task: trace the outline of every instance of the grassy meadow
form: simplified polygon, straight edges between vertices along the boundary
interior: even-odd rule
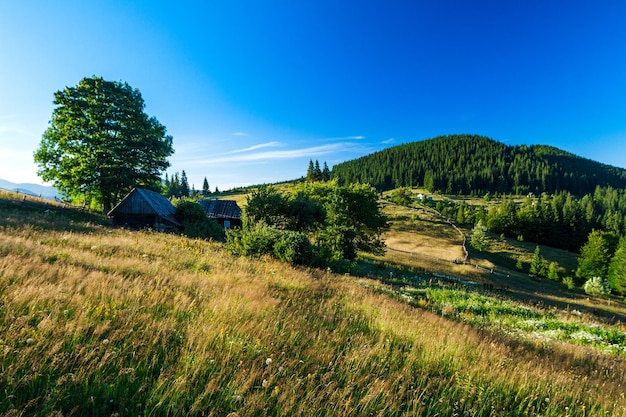
[[[448,241],[443,249],[434,244],[427,257],[419,258],[398,250],[404,258],[371,259],[371,278],[339,275],[312,269],[298,269],[271,259],[234,258],[220,244],[165,234],[111,228],[101,216],[46,206],[28,206],[17,203],[0,203],[0,414],[6,416],[356,416],[626,416],[626,363],[623,357],[585,344],[538,341],[516,335],[500,313],[528,309],[514,295],[530,289],[514,286],[505,298],[439,280],[432,272],[472,278],[468,270],[440,269],[465,267],[440,260],[439,250],[457,256],[453,235],[444,227],[430,239]],[[502,317],[501,330],[478,322],[480,314],[471,305],[485,304],[485,316]],[[499,313],[487,309],[489,300],[500,300]],[[592,303],[590,308],[602,308],[602,302],[580,298],[580,303]],[[544,297],[565,298],[556,287]],[[475,315],[475,321],[463,319],[466,311]],[[396,239],[410,242],[410,236],[402,234]],[[461,308],[461,299],[476,301]],[[428,242],[421,243],[420,251],[427,252]],[[579,320],[593,320],[584,311]],[[543,320],[529,313],[525,320]],[[614,301],[618,313],[625,308]],[[485,275],[472,272],[478,280]]]

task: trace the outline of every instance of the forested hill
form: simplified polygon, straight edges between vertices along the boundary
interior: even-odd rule
[[[510,146],[483,136],[471,135],[449,135],[392,147],[355,160],[344,162],[333,167],[333,175],[345,181],[371,184],[380,191],[405,186],[423,186],[432,191],[439,191],[452,194],[473,194],[482,195],[488,192],[513,193],[517,194],[568,191],[575,195],[581,195],[593,192],[597,185],[618,188],[626,188],[626,170],[603,164],[571,154],[553,147],[538,145]]]

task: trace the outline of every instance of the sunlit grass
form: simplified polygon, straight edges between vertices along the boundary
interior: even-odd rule
[[[535,345],[501,333],[484,330],[388,296],[354,278],[316,270],[296,269],[269,259],[233,258],[218,244],[169,235],[108,228],[96,219],[80,222],[60,213],[40,213],[0,212],[0,413],[7,415],[147,415],[286,416],[542,415],[547,416],[626,415],[623,386],[626,365],[615,356],[597,355],[575,345]],[[378,281],[366,280],[372,287]]]

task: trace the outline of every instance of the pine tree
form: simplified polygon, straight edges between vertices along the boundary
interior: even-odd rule
[[[180,196],[180,183],[179,174],[180,173],[176,172],[171,176],[170,182],[169,180],[169,185],[166,191],[166,196],[170,197],[175,196]]]
[[[554,261],[549,264],[548,270],[547,277],[548,278],[555,281],[560,281],[557,270],[557,265]]]
[[[181,175],[180,190],[180,195],[186,197],[188,197],[190,193],[190,190],[186,174],[184,170],[183,170]]]
[[[546,275],[546,270],[545,266],[544,259],[541,255],[539,246],[536,246],[534,253],[533,258],[530,265],[529,276],[534,277],[540,277]]]
[[[330,181],[331,179],[332,174],[331,173],[326,162],[325,160],[322,172],[322,179],[325,181]]]
[[[594,277],[606,278],[611,257],[610,258],[608,243],[603,235],[602,231],[594,230],[589,234],[587,242],[581,249],[580,256],[578,260],[578,267],[576,271],[576,275],[587,280]]]
[[[322,171],[321,171],[319,162],[317,159],[315,162],[314,173],[314,177],[315,181],[322,181],[323,179]]]
[[[620,241],[619,245],[610,263],[609,267],[607,280],[609,285],[614,292],[620,295],[626,293],[626,238],[623,237]]]
[[[207,196],[210,194],[210,190],[208,182],[206,177],[204,177],[203,185],[202,190],[202,194],[203,196]]]
[[[310,158],[309,162],[306,176],[306,180],[310,182],[315,181],[315,177],[314,164],[312,160]]]
[[[487,229],[483,223],[480,219],[475,226],[470,240],[470,245],[481,252],[489,248],[490,244],[490,240],[487,234]]]

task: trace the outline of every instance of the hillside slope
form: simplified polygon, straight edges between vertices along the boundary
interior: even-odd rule
[[[540,145],[526,146],[509,146],[486,137],[474,135],[449,135],[393,147],[356,159],[333,166],[333,174],[348,182],[370,183],[380,191],[405,186],[423,185],[432,191],[439,191],[451,194],[484,194],[488,192],[513,193],[517,194],[568,191],[575,195],[582,195],[593,192],[596,186],[626,187],[626,170],[614,167],[576,156],[553,147]]]
[[[581,348],[527,344],[446,319],[369,289],[366,281],[315,270],[296,269],[268,259],[233,258],[220,245],[178,236],[107,228],[100,218],[8,204],[0,206],[0,390],[0,415],[179,416],[205,415],[258,416],[359,416],[470,415],[477,416],[532,415],[557,416],[626,415],[623,391],[626,367],[620,359],[592,354]]]

